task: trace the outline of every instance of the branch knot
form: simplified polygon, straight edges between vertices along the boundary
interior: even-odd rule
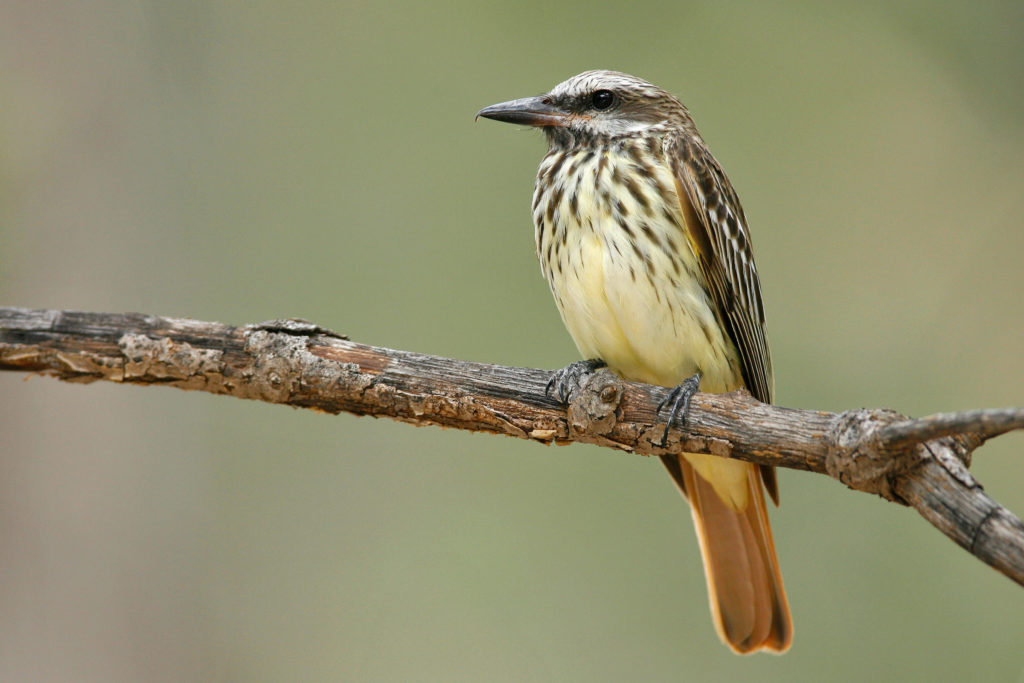
[[[891,448],[889,442],[879,433],[887,426],[907,418],[890,409],[862,409],[844,412],[838,415],[827,441],[828,445],[825,461],[826,472],[852,489],[876,494],[890,501],[906,504],[895,492],[894,487],[897,480],[921,465],[927,456],[923,450],[917,445],[896,449]]]
[[[615,375],[607,371],[600,371],[584,377],[581,382],[578,391],[573,391],[567,409],[569,433],[572,438],[580,434],[603,435],[608,434],[615,426],[618,418],[617,413],[624,391],[621,380]]]

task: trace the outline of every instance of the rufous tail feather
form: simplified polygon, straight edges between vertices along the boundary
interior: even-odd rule
[[[710,482],[698,474],[684,456],[663,456],[663,460],[680,489],[689,500],[703,557],[712,615],[720,637],[732,650],[743,654],[763,650],[780,653],[788,649],[792,641],[793,628],[768,519],[760,472],[756,465],[748,464],[746,507],[740,511],[723,501]]]

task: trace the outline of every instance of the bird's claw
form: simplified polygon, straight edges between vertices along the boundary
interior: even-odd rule
[[[578,389],[585,377],[606,366],[605,362],[599,359],[590,359],[574,362],[565,367],[553,372],[545,388],[545,395],[557,399],[562,403],[567,403],[573,392]]]
[[[671,404],[671,408],[663,435],[661,447],[667,445],[668,434],[672,426],[678,421],[680,425],[684,425],[692,396],[698,392],[702,373],[698,371],[671,390],[668,394],[658,405],[658,414],[660,414],[664,407]]]

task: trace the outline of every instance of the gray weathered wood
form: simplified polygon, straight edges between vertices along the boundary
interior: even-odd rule
[[[684,428],[671,430],[666,443],[655,409],[667,389],[626,382],[603,370],[584,380],[564,406],[544,394],[550,372],[470,362],[364,345],[302,320],[273,321],[244,327],[139,314],[116,314],[0,308],[0,370],[30,371],[76,382],[108,381],[171,386],[337,413],[344,412],[514,436],[546,443],[587,442],[646,455],[680,452],[704,452],[763,464],[828,474],[849,486],[912,507],[957,544],[1024,586],[1024,523],[985,494],[967,470],[972,451],[989,438],[1024,426],[1024,409],[980,410],[913,420],[889,410],[861,410],[838,413],[790,409],[759,403],[745,392],[695,395]]]

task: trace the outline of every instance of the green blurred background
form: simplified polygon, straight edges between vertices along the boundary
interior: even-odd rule
[[[1014,2],[664,3],[444,3],[393,8],[367,2],[4,2],[0,17],[0,303],[28,307],[142,312],[243,324],[278,317],[304,317],[368,343],[501,364],[554,368],[577,358],[534,260],[528,201],[544,144],[537,132],[472,119],[481,106],[542,91],[585,68],[613,68],[638,74],[680,95],[738,189],[755,234],[781,405],[831,410],[884,405],[910,414],[1024,403],[1024,270],[1024,4]],[[531,443],[159,389],[104,385],[76,386],[4,372],[0,387],[0,680],[453,681],[1024,680],[1024,591],[954,546],[913,512],[851,491],[821,476],[783,471],[774,527],[796,625],[795,646],[785,657],[735,657],[714,636],[689,512],[657,462],[589,447],[547,448]],[[1024,513],[1023,439],[1011,434],[978,451],[974,471],[995,498]]]

